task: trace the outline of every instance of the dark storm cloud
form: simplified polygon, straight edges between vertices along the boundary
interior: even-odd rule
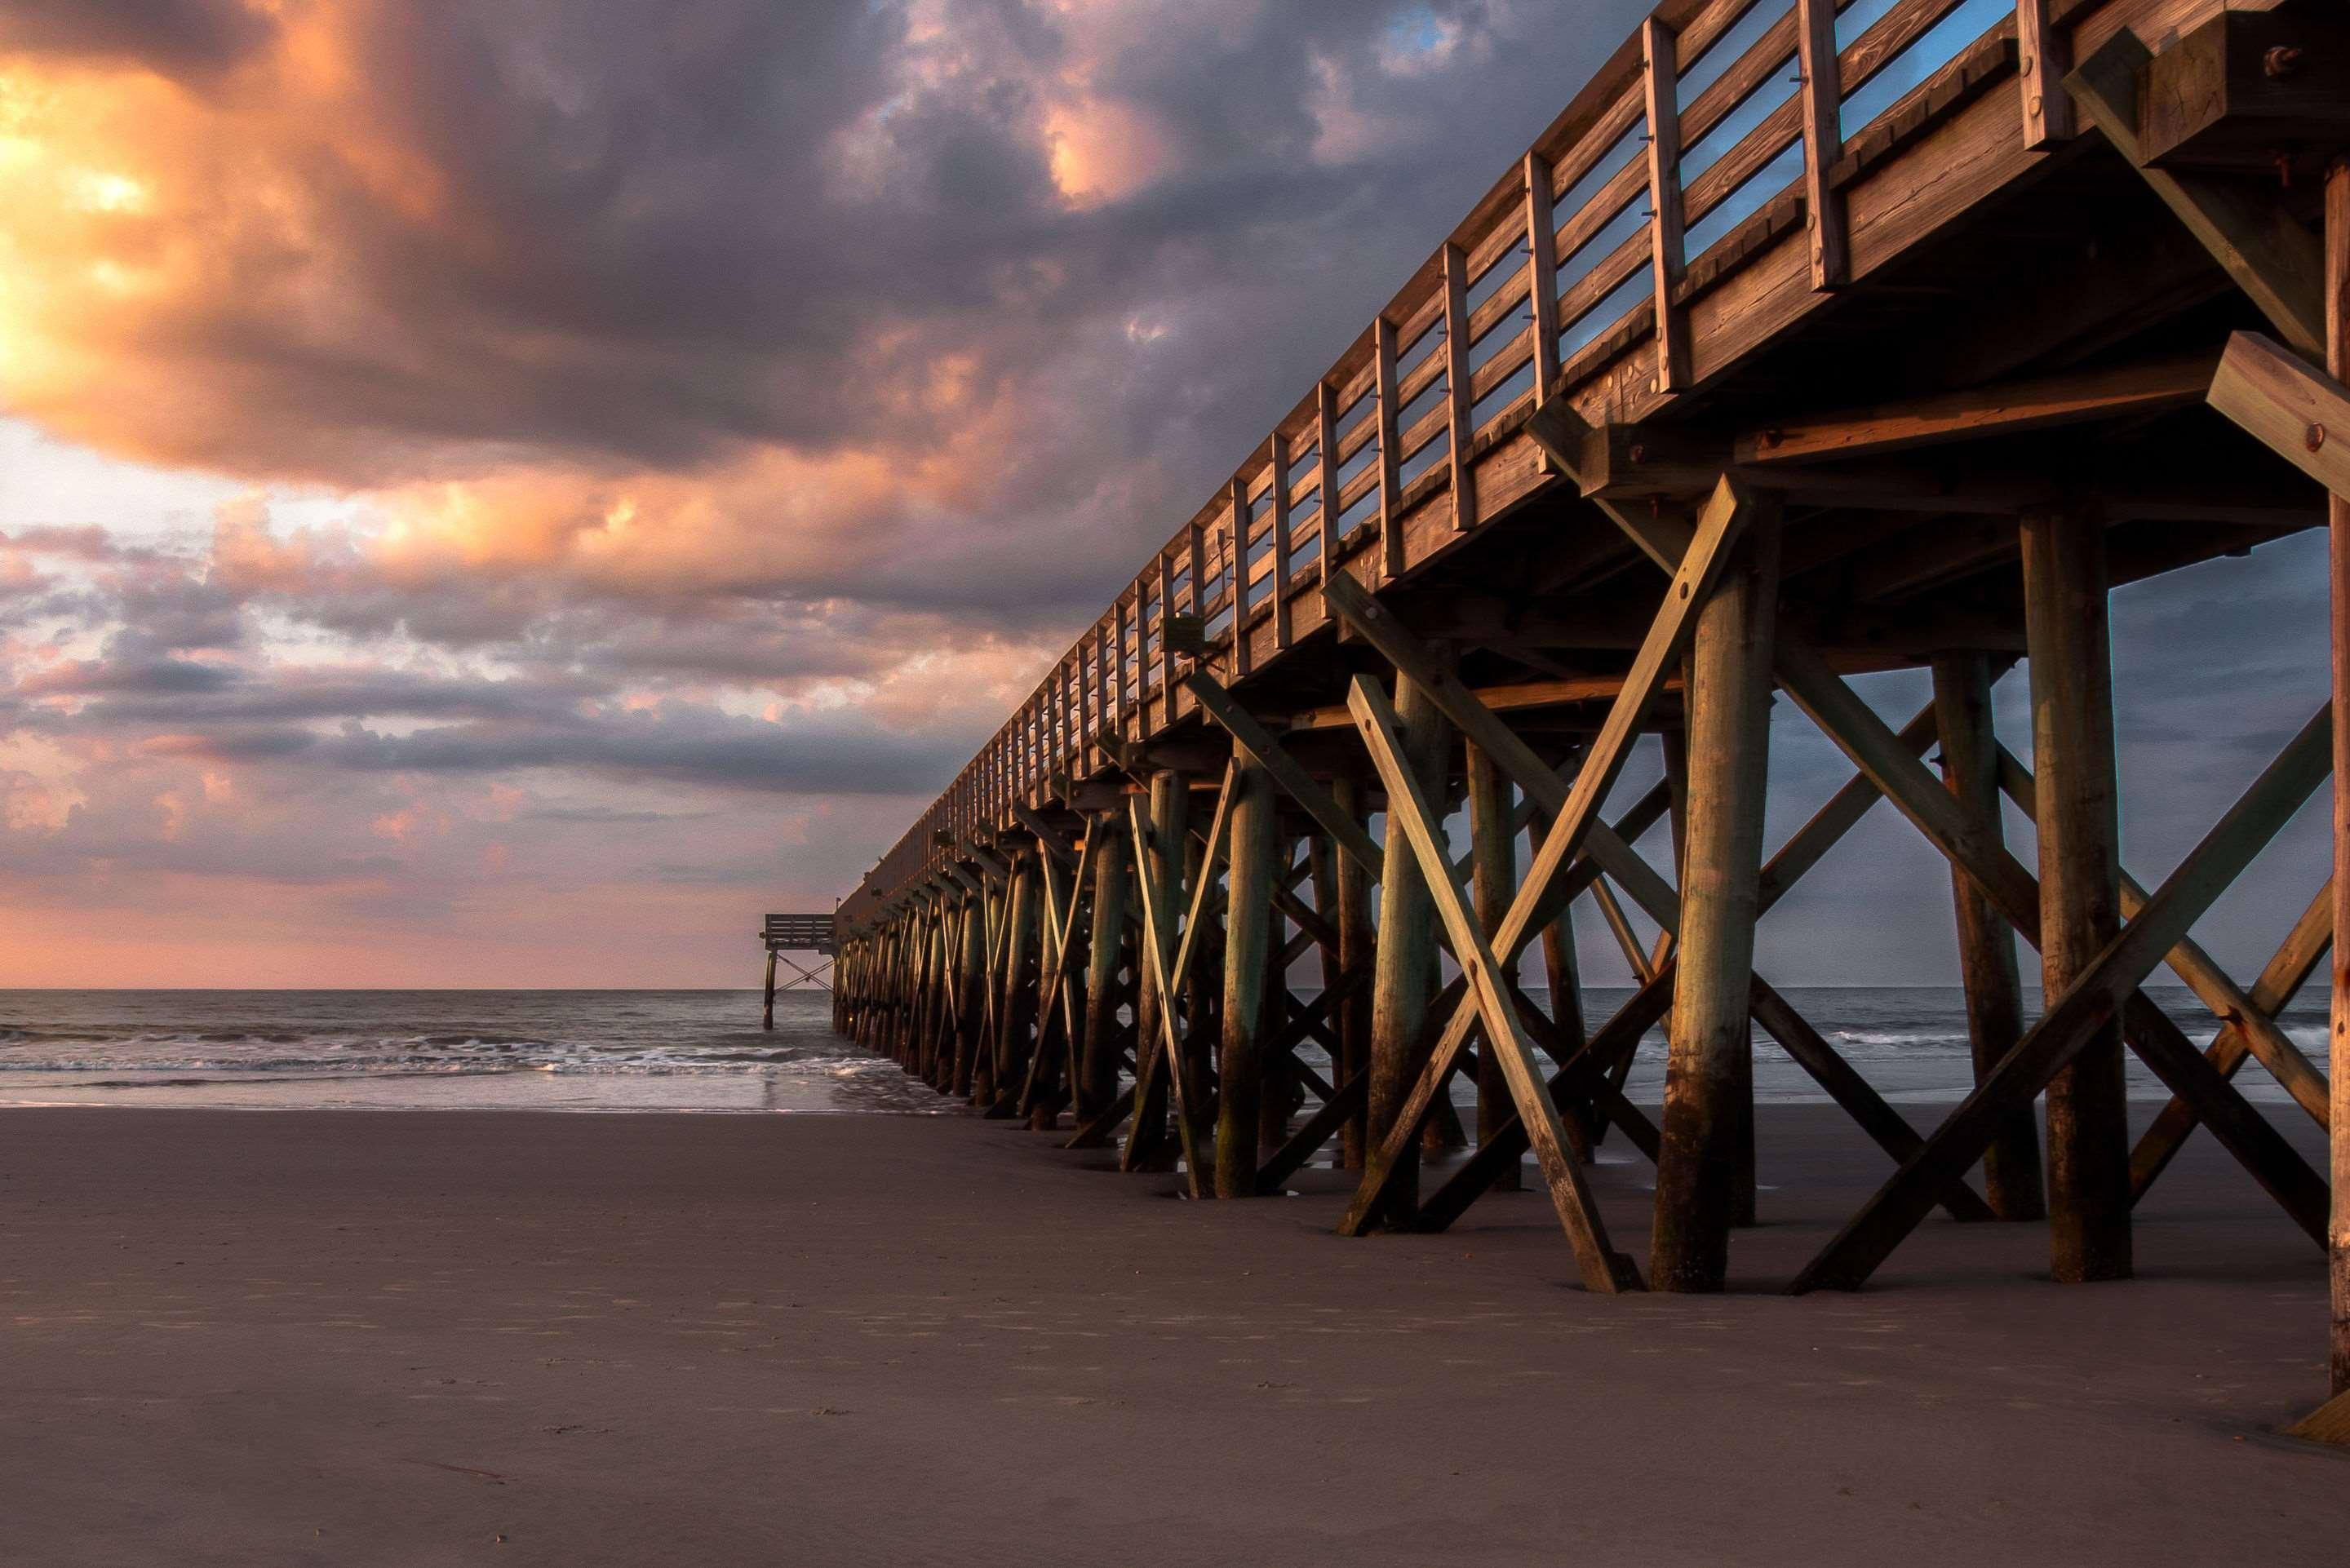
[[[16,693],[23,696],[124,694],[131,696],[181,696],[219,691],[236,683],[238,678],[232,670],[176,659],[164,659],[120,662],[78,661],[46,670],[19,683]]]
[[[165,74],[201,73],[228,66],[263,43],[274,27],[268,17],[239,0],[11,0],[0,12],[0,53],[19,52],[44,57],[133,62]]]
[[[682,708],[652,714],[632,713],[546,726],[455,725],[390,737],[353,727],[317,742],[307,754],[335,767],[371,773],[468,774],[557,769],[780,794],[904,794],[918,791],[961,762],[977,737],[947,730],[904,734],[877,729],[861,720],[840,723],[817,719],[785,725]]]
[[[237,118],[182,132],[236,136],[237,163],[272,169],[267,195],[209,165],[180,171],[177,141],[114,159],[192,198],[172,226],[204,265],[156,289],[151,327],[106,345],[165,396],[126,396],[120,380],[61,393],[60,418],[133,450],[255,475],[390,484],[510,461],[676,471],[744,447],[919,452],[956,422],[997,414],[985,462],[1003,471],[923,532],[962,531],[1067,545],[1030,563],[1086,579],[1039,584],[986,572],[923,579],[917,556],[847,549],[846,591],[892,590],[935,607],[1075,605],[1187,514],[1216,476],[1319,369],[1630,22],[1633,6],[1563,29],[1535,12],[1480,4],[1079,8],[963,3],[810,5],[723,0],[679,5],[341,1],[304,10],[305,49],[366,63],[327,104],[306,104],[291,33],[266,66],[199,96]],[[1055,182],[1055,139],[1090,115],[1141,124],[1148,138],[1099,160],[1138,182],[1112,197],[1075,204]],[[1351,116],[1375,129],[1316,154],[1334,121]],[[1166,335],[1139,348],[1125,327],[1139,313]],[[957,390],[941,402],[921,389],[951,362]],[[152,24],[161,54],[196,23]],[[298,213],[300,256],[287,255],[283,208]],[[137,29],[95,27],[131,49]]]

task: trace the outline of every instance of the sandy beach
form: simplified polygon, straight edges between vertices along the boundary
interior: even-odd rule
[[[2140,1280],[2085,1289],[2047,1284],[2039,1228],[1929,1225],[1863,1295],[1768,1295],[1880,1167],[1825,1110],[1770,1107],[1762,1128],[1764,1226],[1742,1234],[1735,1264],[1754,1294],[1600,1300],[1581,1294],[1542,1199],[1497,1197],[1446,1237],[1333,1238],[1342,1179],[1317,1169],[1292,1199],[1200,1206],[1005,1125],[959,1117],[26,1110],[0,1114],[0,1375],[10,1563],[1550,1563],[1600,1549],[1653,1563],[2339,1563],[2350,1510],[2350,1458],[2270,1436],[2323,1382],[2321,1260],[2204,1137],[2179,1160],[2139,1226]],[[1647,1167],[1608,1163],[1600,1177],[1619,1242],[1645,1254]]]

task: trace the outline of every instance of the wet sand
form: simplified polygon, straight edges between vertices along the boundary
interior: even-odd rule
[[[1600,1300],[1581,1294],[1544,1199],[1498,1196],[1445,1237],[1333,1238],[1342,1179],[1309,1171],[1296,1198],[1208,1206],[1170,1199],[1171,1178],[1123,1178],[1007,1125],[957,1118],[63,1110],[0,1112],[0,1555],[10,1563],[1560,1563],[1591,1552],[1638,1563],[2341,1563],[2350,1517],[2350,1456],[2272,1437],[2322,1386],[2322,1261],[2205,1137],[2179,1159],[2140,1218],[2138,1282],[2065,1289],[2044,1282],[2044,1230],[1930,1223],[1861,1295],[1769,1295],[1884,1170],[1880,1159],[1819,1107],[1767,1107],[1761,1130],[1764,1226],[1741,1234],[1734,1263],[1750,1294]],[[1646,1167],[1609,1163],[1599,1175],[1618,1245],[1646,1257]]]

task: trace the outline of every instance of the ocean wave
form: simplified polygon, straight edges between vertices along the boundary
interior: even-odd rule
[[[1832,1039],[1848,1044],[1865,1046],[1945,1047],[1967,1046],[1970,1037],[1963,1033],[1929,1029],[1838,1029],[1832,1032]]]

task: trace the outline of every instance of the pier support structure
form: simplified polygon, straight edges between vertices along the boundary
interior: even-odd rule
[[[2350,752],[2350,77],[2337,19],[2300,0],[2259,14],[2160,5],[2031,5],[1960,47],[1889,108],[1855,124],[1853,96],[1949,10],[1897,5],[1838,47],[1834,5],[1806,3],[1694,93],[1677,78],[1745,13],[1735,5],[1667,5],[1161,552],[860,890],[840,964],[839,1027],[987,1109],[1086,1144],[1124,1137],[1121,1169],[1180,1172],[1193,1196],[1265,1193],[1317,1158],[1355,1173],[1341,1231],[1440,1231],[1492,1193],[1537,1187],[1586,1289],[1721,1290],[1756,1204],[1752,1042],[1767,1035],[1879,1151],[1883,1181],[1787,1286],[1857,1289],[1928,1220],[2048,1219],[2057,1280],[2122,1280],[2132,1271],[2131,1212],[2200,1128],[2330,1261],[2332,1382],[2350,1384],[2350,965],[2334,950],[2331,1077],[2278,1023],[2350,912],[2350,791],[2334,794],[2333,871],[2257,975],[2241,983],[2193,940],[2194,927]],[[2108,592],[2324,526],[2333,545],[2330,697],[2158,885],[2121,865]],[[1869,816],[1900,818],[1945,864],[1968,1013],[1971,1091],[1954,1107],[1897,1109],[1756,963],[1762,923]],[[1842,754],[1850,775],[1817,802],[1771,796],[1773,704]],[[1679,164],[1794,52],[1804,60],[1797,113],[1767,116],[1692,180]],[[2251,1062],[2331,1139],[2321,1173],[2235,1084]],[[1800,140],[1804,176],[1685,255],[1745,180]],[[1586,984],[1574,911],[1586,898],[1631,986],[1607,1008]],[[2133,1147],[2121,1113],[2125,1051],[2171,1095]],[[2203,1047],[2147,992],[2165,967],[2213,1019]],[[1854,682],[1900,670],[1926,705],[1889,722]],[[1648,1277],[1609,1241],[1607,1206],[1651,1220]],[[1660,222],[1596,262],[1591,239],[1643,194]],[[2002,740],[1991,694],[2020,659],[2033,719]],[[1627,1073],[1664,1033],[1662,1115],[1627,1097]],[[1609,1138],[1654,1170],[1653,1201],[1587,1156]],[[2017,941],[2037,952],[2047,1006],[2024,1026]],[[1440,1154],[1456,1095],[1474,1097],[1474,1143]],[[1838,353],[1811,355],[1812,312],[1834,294]],[[1766,803],[1809,812],[1774,846]],[[2009,285],[2015,243],[2049,263]]]

